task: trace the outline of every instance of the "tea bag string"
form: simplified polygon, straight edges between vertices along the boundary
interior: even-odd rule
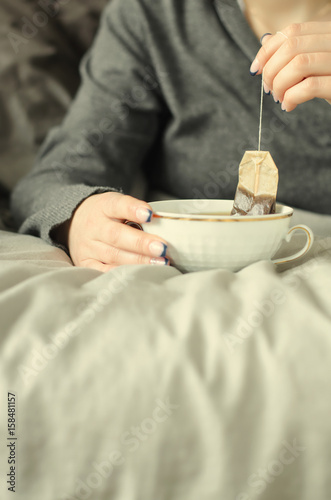
[[[264,89],[264,82],[263,73],[262,71],[261,80],[261,91],[260,110],[259,131],[259,137],[258,150],[260,153],[261,149],[262,126],[263,105]],[[254,194],[256,195],[258,191],[260,179],[260,161],[255,160],[255,177],[254,190]]]
[[[259,136],[258,149],[259,153],[261,150],[261,146],[262,128],[262,124],[263,106],[264,88],[264,75],[262,71],[261,80],[261,91],[260,110],[259,131]]]

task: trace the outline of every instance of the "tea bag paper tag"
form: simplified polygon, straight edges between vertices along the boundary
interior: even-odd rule
[[[271,156],[270,152],[260,151],[246,151],[239,167],[239,184],[237,185],[244,188],[255,196],[263,195],[276,196],[278,187],[278,170]]]

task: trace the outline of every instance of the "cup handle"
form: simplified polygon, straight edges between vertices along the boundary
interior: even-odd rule
[[[290,241],[294,233],[299,230],[304,231],[307,237],[306,243],[303,249],[291,256],[285,257],[287,258],[271,259],[274,264],[278,264],[287,263],[295,260],[305,255],[310,249],[314,241],[314,235],[312,231],[308,226],[304,225],[298,225],[291,227],[285,238],[286,243]]]

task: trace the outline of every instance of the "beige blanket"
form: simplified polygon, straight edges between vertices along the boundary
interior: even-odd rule
[[[184,275],[173,267],[123,266],[106,273],[75,267],[62,251],[36,238],[0,231],[0,313],[1,321],[0,352],[1,388],[0,453],[0,499],[35,500],[91,499],[96,500],[327,500],[331,490],[331,406],[330,391],[331,369],[331,237],[317,238],[314,248],[306,259],[286,270],[265,261],[254,264],[235,274],[221,269]],[[14,393],[15,436],[8,435],[7,393]],[[15,495],[10,491],[8,458],[15,457]]]

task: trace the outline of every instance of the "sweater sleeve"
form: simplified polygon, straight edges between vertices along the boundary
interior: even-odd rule
[[[35,164],[29,174],[19,181],[12,193],[11,208],[18,232],[38,236],[46,241],[67,251],[64,247],[52,239],[50,232],[57,226],[69,219],[77,206],[90,195],[110,191],[125,193],[129,191],[137,171],[141,166],[157,135],[164,106],[157,78],[153,71],[145,41],[147,23],[142,0],[111,0],[104,10],[97,35],[92,46],[83,59],[80,68],[82,82],[77,94],[62,124],[50,131],[38,154]]]

